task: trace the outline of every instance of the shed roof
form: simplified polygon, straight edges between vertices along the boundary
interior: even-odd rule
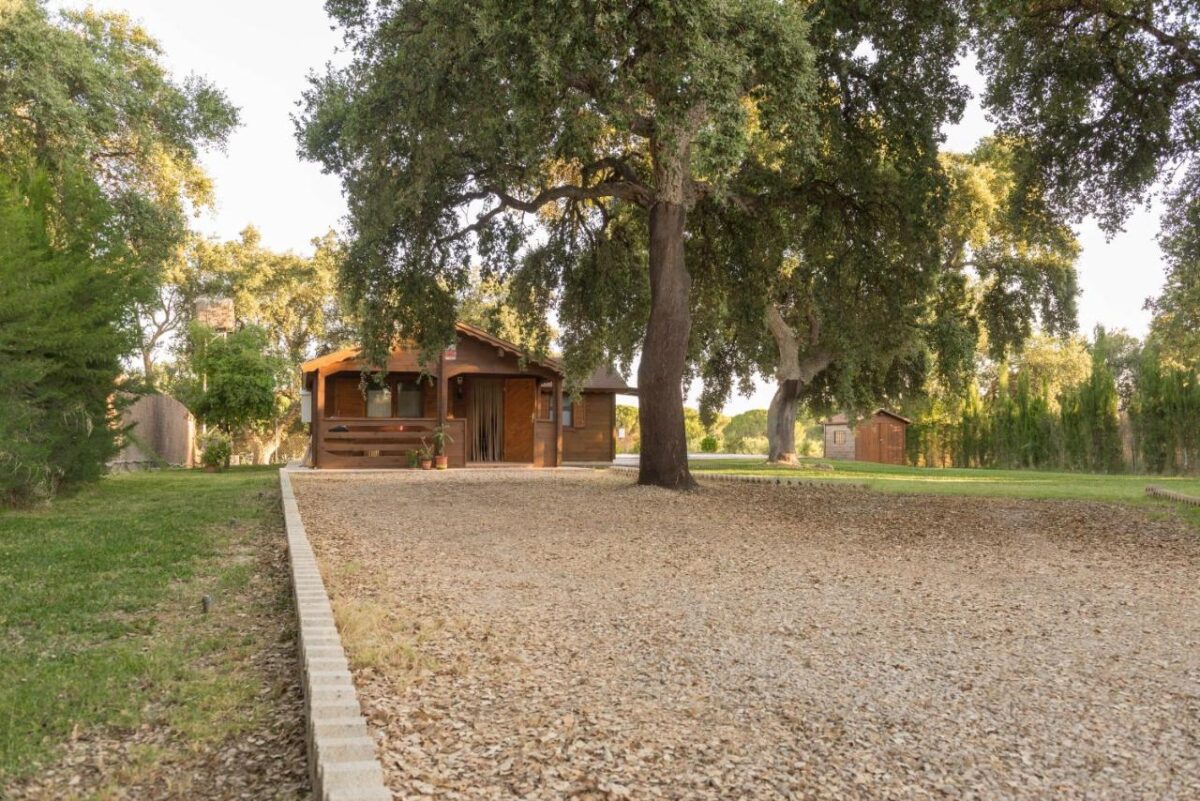
[[[849,416],[845,413],[839,413],[822,422],[822,425],[847,425],[851,422]],[[874,417],[882,414],[893,418],[907,424],[911,424],[911,420],[887,409],[881,407],[871,413],[870,417]]]

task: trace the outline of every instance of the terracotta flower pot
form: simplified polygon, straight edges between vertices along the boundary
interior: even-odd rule
[[[444,455],[440,455],[435,457],[435,463],[436,469],[441,470],[448,469],[448,456]]]
[[[428,470],[432,469],[433,464],[431,460],[427,459],[422,459],[420,464],[422,470]]]

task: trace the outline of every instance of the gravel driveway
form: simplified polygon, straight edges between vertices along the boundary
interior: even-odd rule
[[[406,669],[362,666],[355,676],[378,737],[389,784],[398,797],[489,798],[780,798],[1200,799],[1200,538],[1171,512],[1072,502],[1016,502],[708,483],[697,495],[636,487],[623,475],[560,471],[454,471],[444,474],[299,474],[293,478],[303,516],[339,609],[370,603],[389,610],[382,626],[415,651]]]

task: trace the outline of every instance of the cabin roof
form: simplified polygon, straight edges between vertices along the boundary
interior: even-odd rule
[[[458,322],[455,329],[460,333],[520,357],[527,357],[530,362],[547,368],[561,376],[566,374],[562,362],[558,359],[550,357],[539,359],[530,358],[522,347],[504,339],[495,336],[473,325]],[[603,391],[637,395],[637,389],[631,386],[615,371],[603,366],[598,368],[584,383],[583,390],[588,391]],[[330,365],[357,359],[361,353],[361,347],[347,347],[303,362],[300,367],[302,373],[309,373]]]
[[[907,424],[911,424],[911,420],[887,409],[883,408],[878,408],[868,416],[873,417],[882,414],[893,418]],[[822,422],[822,425],[849,425],[850,419],[846,413],[839,413]]]

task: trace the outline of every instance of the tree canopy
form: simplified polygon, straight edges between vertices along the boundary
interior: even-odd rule
[[[17,500],[48,496],[64,485],[99,476],[121,433],[118,421],[108,419],[123,358],[136,347],[139,309],[151,303],[166,266],[186,233],[186,211],[210,199],[211,186],[198,161],[202,149],[222,146],[238,115],[220,91],[198,77],[177,82],[163,66],[157,43],[124,15],[87,11],[51,16],[37,0],[5,0],[0,3],[0,211],[4,229],[0,249],[0,381],[3,385],[0,415],[0,499]]]

